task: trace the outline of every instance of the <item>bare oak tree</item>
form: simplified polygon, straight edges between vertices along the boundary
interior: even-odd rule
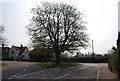
[[[86,33],[85,34],[86,26],[85,28],[86,22],[83,21],[84,16],[85,15],[76,10],[78,9],[74,7],[73,6],[62,3],[51,3],[45,2],[41,4],[43,5],[41,6],[37,6],[36,8],[32,8],[33,16],[31,20],[31,22],[27,27],[29,34],[32,38],[31,37],[32,41],[36,44],[39,44],[45,47],[47,47],[54,50],[54,52],[56,55],[56,63],[60,63],[60,56],[61,52],[73,50],[76,50],[78,46],[79,47],[86,47],[88,44],[88,37]]]

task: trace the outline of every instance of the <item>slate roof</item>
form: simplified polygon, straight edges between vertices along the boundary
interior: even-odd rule
[[[12,46],[14,47],[16,51],[20,51],[18,55],[21,55],[24,51],[24,50],[29,48],[25,47],[22,47]]]
[[[2,54],[6,54],[9,50],[11,48],[7,47],[2,47]]]
[[[4,52],[10,49],[8,48],[10,47],[3,47],[2,50]]]

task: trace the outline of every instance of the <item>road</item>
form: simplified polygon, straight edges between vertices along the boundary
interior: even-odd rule
[[[36,66],[34,62],[24,62],[16,61],[18,62],[14,61],[10,62],[11,61],[4,61],[4,62],[9,64],[10,65],[12,66],[10,67],[9,68],[4,70],[4,69],[3,67],[2,75],[2,79],[50,79],[54,80],[61,79],[97,79],[97,75],[100,67],[107,65],[105,64],[101,64],[103,63],[98,64],[94,63],[82,63],[82,65],[73,67],[65,68],[49,68],[49,69],[41,67],[37,65]]]

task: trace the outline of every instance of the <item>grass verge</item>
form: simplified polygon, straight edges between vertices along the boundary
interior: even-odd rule
[[[36,63],[37,65],[48,68],[57,68],[55,67],[64,68],[71,67],[80,65],[82,64],[76,63],[63,63],[57,64],[49,62],[45,63],[44,63],[38,62],[40,63]]]
[[[4,63],[0,63],[0,66],[6,66],[8,64]]]

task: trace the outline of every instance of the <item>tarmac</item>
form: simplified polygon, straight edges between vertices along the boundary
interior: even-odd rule
[[[106,66],[103,66],[98,69],[97,79],[118,79],[117,75],[115,73],[111,72],[110,71],[108,68],[107,64]]]

